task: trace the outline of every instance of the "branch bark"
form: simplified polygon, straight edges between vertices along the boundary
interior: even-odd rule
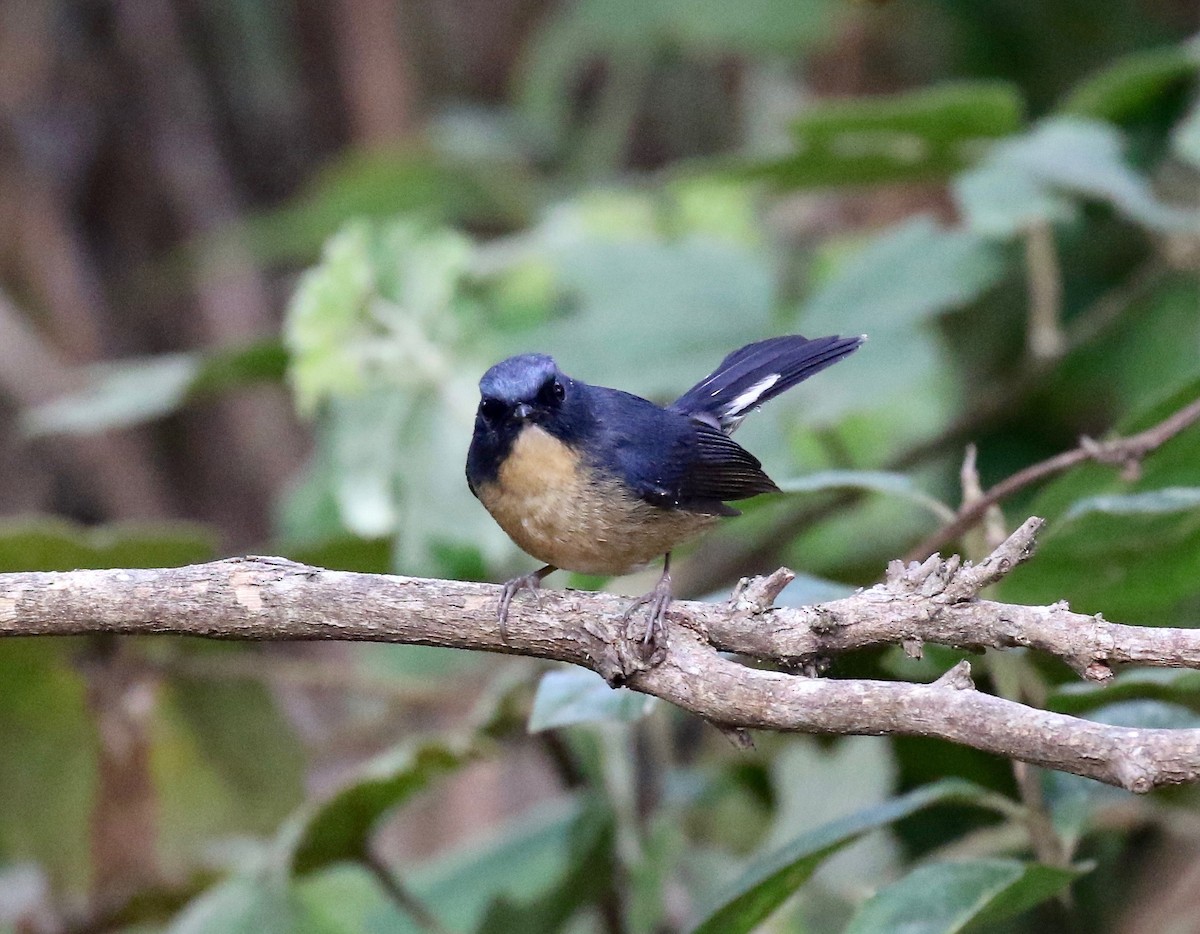
[[[662,698],[723,727],[837,734],[894,734],[936,737],[1045,767],[1068,771],[1142,793],[1160,785],[1200,780],[1200,730],[1125,729],[1029,707],[975,691],[966,662],[932,684],[814,678],[748,667],[719,653],[734,652],[793,666],[865,646],[899,642],[912,650],[925,641],[957,646],[1031,647],[1057,655],[1087,678],[1106,681],[1116,663],[1200,668],[1200,631],[1126,626],[1071,612],[1064,604],[1032,608],[977,599],[976,594],[1030,556],[1041,520],[1034,517],[977,566],[935,556],[918,565],[893,562],[885,582],[848,598],[803,608],[771,607],[790,571],[744,583],[727,604],[672,603],[666,641],[648,658],[625,630],[626,599],[606,594],[544,590],[537,601],[520,599],[508,619],[506,641],[501,638],[495,614],[501,588],[494,585],[331,571],[270,557],[245,557],[179,568],[0,574],[0,636],[167,633],[241,640],[357,640],[410,643],[517,654],[578,664],[596,671],[610,681]]]
[[[1200,399],[1196,399],[1149,429],[1127,437],[1100,441],[1082,437],[1077,447],[1018,471],[959,509],[954,519],[935,532],[911,551],[909,558],[920,559],[955,540],[975,525],[986,513],[989,508],[1028,486],[1064,472],[1089,460],[1122,467],[1126,475],[1132,479],[1139,475],[1141,461],[1149,454],[1200,420]]]

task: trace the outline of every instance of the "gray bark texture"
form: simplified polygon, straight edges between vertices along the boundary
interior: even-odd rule
[[[643,622],[624,620],[628,599],[607,594],[549,590],[517,597],[502,641],[496,611],[501,589],[496,585],[325,570],[277,558],[249,556],[178,568],[0,574],[0,636],[73,635],[96,633],[169,634],[240,640],[354,640],[406,643],[509,653],[578,664],[598,672],[609,682],[662,698],[715,724],[735,737],[752,730],[935,737],[1048,768],[1067,771],[1138,792],[1200,779],[1200,730],[1129,729],[1034,708],[976,691],[965,661],[931,684],[810,677],[824,658],[867,646],[898,644],[915,654],[925,642],[958,647],[1026,647],[1058,656],[1088,680],[1107,681],[1115,663],[1200,669],[1200,631],[1127,626],[1072,612],[1065,606],[1020,606],[979,599],[978,593],[1031,555],[1042,520],[1032,518],[978,565],[935,556],[920,564],[892,563],[885,582],[843,599],[801,608],[773,607],[773,601],[792,576],[787,570],[743,582],[725,604],[677,601],[670,606],[665,636],[649,651],[638,640]],[[777,670],[746,666],[723,652],[775,663]]]

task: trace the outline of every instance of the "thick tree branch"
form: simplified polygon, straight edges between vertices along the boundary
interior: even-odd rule
[[[719,648],[765,658],[804,661],[872,646],[926,642],[967,648],[1027,646],[1059,657],[1082,676],[1099,682],[1112,678],[1112,665],[1133,663],[1157,667],[1200,668],[1200,629],[1155,629],[1108,622],[1099,617],[1072,612],[1063,601],[1049,607],[1006,604],[974,598],[974,594],[1000,578],[1032,553],[1034,538],[1043,521],[1031,518],[985,560],[975,566],[960,564],[956,556],[944,561],[936,555],[919,564],[891,563],[887,582],[848,598],[808,607],[773,610],[769,615],[715,614],[706,622],[711,640]]]
[[[975,594],[1029,556],[1042,520],[1032,518],[978,566],[934,557],[920,565],[892,564],[886,582],[849,598],[804,608],[772,608],[771,602],[788,579],[787,571],[749,582],[727,604],[673,603],[666,645],[648,659],[625,633],[626,599],[605,594],[544,590],[537,601],[521,598],[508,619],[508,641],[501,640],[495,615],[500,589],[493,585],[328,571],[276,558],[246,557],[174,569],[49,572],[0,575],[0,635],[73,635],[98,632],[167,633],[245,640],[337,639],[401,642],[520,654],[583,665],[616,683],[658,696],[724,727],[843,734],[894,734],[932,736],[1046,767],[1068,771],[1141,792],[1160,785],[1200,780],[1200,730],[1125,729],[1032,708],[974,691],[966,662],[932,684],[811,678],[748,667],[719,654],[728,651],[794,664],[870,645],[901,643],[913,651],[926,641],[959,646],[1029,646],[1061,657],[1087,677],[1103,681],[1117,662],[1200,668],[1200,631],[1129,627],[1070,612],[1065,606],[1027,607],[978,600]]]

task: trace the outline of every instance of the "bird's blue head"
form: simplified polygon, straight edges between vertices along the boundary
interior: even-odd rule
[[[542,423],[552,420],[560,411],[571,387],[571,380],[560,371],[552,357],[544,354],[526,354],[508,358],[490,368],[480,380],[481,399],[477,415],[477,426],[486,426],[496,431],[504,426],[528,422]]]
[[[501,463],[507,458],[517,439],[527,427],[534,426],[564,442],[574,439],[589,423],[585,384],[574,381],[561,372],[552,358],[543,354],[525,354],[508,358],[489,369],[479,382],[481,397],[476,416],[474,432],[468,456],[467,475],[472,490],[494,479]]]

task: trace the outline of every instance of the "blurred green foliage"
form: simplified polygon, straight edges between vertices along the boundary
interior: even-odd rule
[[[888,98],[874,98],[826,104],[799,118],[792,126],[796,152],[768,165],[752,167],[751,178],[764,178],[781,187],[791,189],[946,177],[970,165],[989,141],[1016,133],[1022,124],[1022,100],[1016,88],[1001,84],[947,85]]]
[[[85,391],[26,412],[28,434],[92,433],[170,414],[257,382],[285,382],[315,438],[307,470],[276,504],[277,535],[267,548],[336,568],[495,579],[528,565],[467,492],[462,473],[480,373],[507,353],[542,349],[576,375],[666,401],[734,347],[774,332],[868,333],[864,351],[749,422],[741,436],[785,490],[711,538],[713,553],[754,546],[807,570],[780,602],[815,602],[865,584],[954,511],[963,442],[976,441],[984,484],[1074,444],[1081,432],[1138,431],[1200,395],[1199,211],[1164,180],[1200,168],[1195,44],[1151,47],[1132,3],[1018,9],[996,0],[973,10],[936,2],[895,13],[911,42],[934,22],[945,44],[920,64],[926,88],[864,100],[811,99],[786,130],[786,151],[729,153],[637,178],[619,174],[644,94],[662,61],[706,62],[734,55],[754,69],[820,51],[855,14],[851,6],[758,0],[750,4],[610,1],[564,5],[535,32],[509,102],[510,134],[467,155],[448,144],[346,157],[289,203],[230,232],[268,261],[311,260],[296,284],[280,343],[103,365]],[[1136,829],[1161,819],[1157,798],[1117,821],[1111,808],[1136,808],[1126,794],[1069,776],[1043,776],[1041,801],[1020,798],[1008,764],[919,740],[820,743],[772,736],[745,754],[638,694],[611,691],[591,672],[550,670],[533,690],[509,692],[505,665],[396,646],[362,647],[341,657],[348,676],[403,692],[496,681],[483,727],[458,733],[435,725],[310,796],[305,788],[305,749],[276,693],[253,679],[206,680],[187,667],[243,653],[184,645],[155,701],[152,757],[163,860],[182,875],[203,865],[223,876],[169,919],[161,906],[124,930],[194,933],[419,931],[421,914],[395,895],[400,888],[448,931],[707,931],[1042,931],[1104,917],[1101,879],[1130,894]],[[1193,427],[1149,457],[1135,480],[1105,465],[1086,465],[1004,504],[1010,526],[1034,512],[1050,520],[1039,554],[997,588],[1001,600],[1071,606],[1137,624],[1192,626],[1200,602],[1200,430]],[[97,742],[75,644],[20,641],[0,645],[0,897],[7,864],[37,863],[60,892],[79,893],[91,868],[87,824],[97,785]],[[380,868],[374,845],[385,819],[471,760],[502,759],[507,746],[540,749],[565,786],[555,800],[450,852]],[[0,529],[2,570],[159,566],[207,559],[215,545],[199,528],[82,530],[35,519]],[[1194,674],[1126,672],[1109,688],[1068,684],[1066,669],[1017,655],[1025,701],[1128,725],[1194,726],[1199,702]],[[893,186],[920,180],[946,183],[921,213],[869,232],[787,239],[768,218],[847,186]],[[1028,352],[1032,229],[1049,230],[1061,289],[1053,317],[1061,352],[1047,360]],[[933,678],[961,655],[934,649],[920,663],[879,651],[838,661],[833,676]],[[1050,866],[1028,830],[1042,807],[1063,851]],[[394,720],[394,708],[358,700],[362,720]],[[1006,677],[984,658],[980,678],[998,690]],[[592,76],[596,101],[581,109],[573,95]],[[730,582],[714,572],[697,591],[723,593]]]

